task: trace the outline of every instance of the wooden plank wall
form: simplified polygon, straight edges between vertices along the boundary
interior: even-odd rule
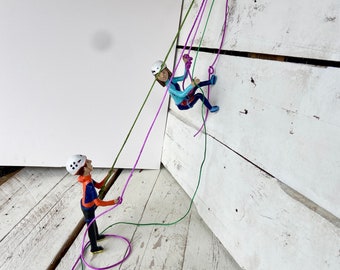
[[[123,269],[213,269],[230,269],[237,270],[241,269],[226,251],[221,243],[206,226],[197,213],[194,206],[186,217],[179,222],[170,226],[159,226],[160,223],[171,223],[184,216],[189,206],[190,198],[163,166],[161,170],[150,170],[136,171],[126,191],[122,205],[109,212],[105,215],[98,218],[98,226],[100,231],[108,228],[104,233],[120,235],[128,238],[132,245],[132,252],[127,260],[116,268]],[[110,238],[99,243],[106,250],[99,255],[85,254],[86,261],[93,266],[105,268],[117,262],[124,256],[127,246],[122,240]],[[71,269],[80,253],[84,229],[71,246],[56,269]],[[124,170],[116,180],[108,195],[119,194],[126,182],[130,171]],[[118,222],[129,222],[142,224],[151,223],[159,223],[146,226],[139,226],[123,224],[111,226]],[[97,208],[97,216],[105,210],[102,208]],[[79,263],[74,269],[83,269]]]
[[[1,247],[0,249],[2,254],[0,261],[1,269],[47,269],[58,250],[60,250],[79,222],[83,219],[82,214],[79,210],[79,198],[81,198],[81,191],[76,180],[72,176],[68,175],[64,168],[57,169],[43,168],[40,171],[35,168],[26,168],[4,183],[0,186],[1,214],[2,223],[0,231]],[[94,177],[99,178],[103,178],[108,170],[96,170]],[[75,210],[72,211],[73,206]]]
[[[241,1],[229,1],[229,15],[226,40],[223,45],[224,55],[220,56],[215,69],[218,81],[211,91],[211,103],[221,106],[218,113],[209,115],[207,123],[208,142],[207,149],[208,154],[196,203],[200,214],[240,265],[246,269],[338,269],[340,265],[339,247],[340,243],[339,219],[340,215],[340,106],[340,70],[337,63],[340,59],[339,16],[340,4],[337,0],[317,1]],[[189,111],[180,111],[171,101],[163,152],[162,162],[191,196],[197,183],[199,167],[203,157],[204,143],[203,134],[193,137],[202,123],[201,106],[197,105]],[[207,70],[216,55],[208,49],[216,49],[219,45],[223,20],[225,1],[216,1],[202,44],[206,53],[199,52],[194,75],[202,80],[208,78]],[[179,45],[183,46],[200,3],[196,1],[187,23],[182,30]],[[183,8],[185,12],[191,2],[186,0]],[[261,60],[253,53],[269,56]],[[199,45],[199,37],[195,38],[195,45]],[[182,66],[176,75],[182,75]]]

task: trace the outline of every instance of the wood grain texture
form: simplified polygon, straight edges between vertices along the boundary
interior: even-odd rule
[[[338,248],[340,244],[340,228],[322,217],[299,202],[288,196],[276,179],[256,167],[247,160],[231,150],[220,141],[213,137],[208,128],[207,156],[202,174],[201,185],[197,196],[196,203],[200,215],[243,269],[338,269],[339,263]],[[195,128],[172,113],[168,117],[168,123],[163,152],[163,163],[188,194],[192,194],[196,184],[199,168],[203,159],[204,143],[203,136],[192,138]],[[217,115],[213,115],[209,121]]]
[[[82,217],[79,207],[79,201],[81,197],[81,188],[77,182],[75,177],[68,175],[64,168],[59,169],[47,168],[26,168],[0,186],[2,193],[6,192],[8,200],[1,204],[1,216],[5,217],[5,226],[1,226],[1,244],[0,248],[3,255],[0,260],[1,265],[1,269],[46,269],[55,255],[72,232],[75,227]],[[99,170],[94,173],[93,177],[103,178],[108,170]]]
[[[340,190],[340,166],[340,106],[340,70],[336,68],[327,68],[255,59],[250,59],[221,55],[216,68],[217,83],[210,89],[210,103],[220,105],[220,111],[214,114],[210,113],[206,123],[209,134],[219,141],[281,181],[299,192],[336,216],[340,218],[340,198],[334,190]],[[202,123],[201,104],[200,100],[193,108],[187,111],[181,111],[171,102],[171,110],[179,119],[198,130]],[[214,58],[213,54],[199,53],[195,74],[202,80],[208,78],[207,69]],[[187,142],[183,144],[183,152],[196,153],[200,148],[186,149]],[[194,131],[187,140],[193,140]],[[187,166],[191,166],[189,160]]]
[[[123,269],[231,269],[240,269],[222,245],[198,216],[194,206],[188,216],[177,224],[169,226],[155,225],[140,226],[121,224],[110,227],[105,233],[122,235],[130,240],[132,245],[132,252],[129,258],[118,268]],[[160,170],[145,170],[135,173],[129,185],[122,205],[98,220],[100,230],[114,223],[121,221],[133,222],[141,224],[150,223],[162,223],[173,222],[184,216],[190,204],[190,199],[165,168]],[[110,238],[99,243],[105,248],[104,252],[98,255],[85,254],[86,258],[91,265],[103,267],[113,264],[122,258],[126,249],[126,244],[119,240]],[[57,269],[67,269],[71,268],[80,251],[80,245],[83,235],[83,231],[62,260]],[[130,172],[125,169],[117,180],[111,192],[115,193],[122,188]],[[202,253],[206,256],[196,256]],[[80,265],[75,269],[81,269]]]
[[[229,5],[226,38],[222,48],[228,50],[258,53],[289,56],[337,61],[340,61],[340,39],[338,33],[340,26],[339,14],[340,8],[339,0],[328,0],[321,2],[314,0],[304,0],[296,1],[292,0],[284,1],[263,1],[229,0]],[[194,46],[198,46],[201,41],[204,27],[209,11],[211,4],[214,3],[201,46],[208,48],[219,48],[223,27],[225,5],[226,1],[208,1],[207,7],[199,30],[194,42]],[[200,6],[201,1],[197,1],[194,5],[186,22],[181,32],[180,45],[184,45]],[[184,12],[187,11],[192,1],[186,0],[184,6]]]

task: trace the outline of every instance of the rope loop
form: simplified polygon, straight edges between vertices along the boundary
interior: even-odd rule
[[[186,70],[189,70],[191,68],[192,60],[193,58],[188,55],[190,54],[187,54],[183,55],[183,60],[185,60],[185,66]]]
[[[102,270],[109,269],[117,266],[121,264],[125,261],[126,261],[129,256],[130,256],[132,248],[131,243],[127,238],[119,235],[111,234],[105,234],[106,237],[111,237],[119,239],[123,241],[127,245],[127,249],[125,252],[124,256],[118,261],[108,266],[102,267],[95,267],[91,265],[85,260],[84,255],[82,257],[82,261],[85,265],[91,269]],[[83,250],[82,251],[83,255],[85,253],[85,249],[90,245],[90,242],[87,242]]]
[[[166,100],[169,86],[168,85],[155,116],[149,128],[133,167],[126,181],[120,196],[118,199],[118,203],[94,218],[90,224],[88,224],[83,236],[81,253],[74,265],[72,270],[78,265],[78,262],[87,266],[92,269],[108,269],[117,266],[127,259],[131,252],[131,242],[125,237],[117,235],[106,235],[108,236],[118,238],[124,241],[127,245],[127,251],[123,259],[116,263],[102,268],[97,268],[90,265],[84,258],[85,249],[90,244],[85,242],[86,235],[91,224],[96,220],[122,203],[124,195],[130,181],[142,154],[147,141],[157,119],[160,113],[162,107]],[[174,225],[182,220],[187,216],[191,209],[192,205],[200,184],[202,169],[205,159],[206,151],[204,151],[204,158],[201,164],[199,176],[199,180],[191,200],[189,208],[183,217],[171,223],[149,223],[143,224],[139,223],[119,222],[123,224],[141,226],[155,225],[166,226]],[[154,81],[129,131],[122,146],[119,151],[107,176],[107,180],[111,177],[116,163],[131,133],[152,90],[156,80]],[[184,46],[186,48],[190,37],[198,19],[200,16],[199,23],[201,20],[208,0],[202,0],[201,6]],[[163,62],[167,59],[173,46],[174,46],[176,39],[178,39],[179,33],[195,1],[196,0],[192,0],[191,4],[185,16],[165,58]],[[188,60],[185,66],[189,70],[193,59],[187,54],[183,56],[188,58]],[[170,80],[172,79],[178,67],[184,52],[183,50],[179,59],[179,60],[174,69]],[[214,70],[212,66],[209,69],[213,74]],[[206,145],[207,140],[205,131],[205,143]],[[202,126],[205,130],[205,121]],[[198,25],[195,34],[196,36],[198,29]],[[108,228],[114,225],[114,224],[108,227]],[[190,77],[190,72],[188,72]]]
[[[208,72],[210,76],[211,75],[214,74],[215,71],[213,66],[209,66]]]

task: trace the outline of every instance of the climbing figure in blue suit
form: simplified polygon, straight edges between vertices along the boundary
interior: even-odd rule
[[[182,91],[178,82],[183,81],[187,78],[188,74],[187,68],[183,76],[175,77],[171,79],[172,75],[171,71],[167,68],[166,64],[161,61],[156,61],[153,65],[151,69],[152,74],[153,74],[158,82],[164,87],[169,85],[168,90],[175,103],[180,110],[186,110],[192,108],[198,100],[201,100],[210,112],[217,112],[220,108],[217,106],[212,106],[207,98],[201,93],[195,93],[198,88],[209,85],[215,85],[217,78],[215,75],[212,75],[210,80],[205,81],[201,82],[198,78],[194,78],[189,86],[188,86]],[[189,59],[186,55],[183,58],[185,65]]]

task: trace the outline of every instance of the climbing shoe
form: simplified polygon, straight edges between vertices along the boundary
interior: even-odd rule
[[[91,249],[91,253],[93,254],[97,254],[103,252],[104,248],[103,250],[103,247],[99,246],[97,248],[93,249]]]
[[[213,75],[212,75],[210,79],[210,81],[211,85],[212,85],[216,84],[217,78],[217,76]]]
[[[210,110],[210,112],[217,112],[219,110],[219,106],[213,106]]]

